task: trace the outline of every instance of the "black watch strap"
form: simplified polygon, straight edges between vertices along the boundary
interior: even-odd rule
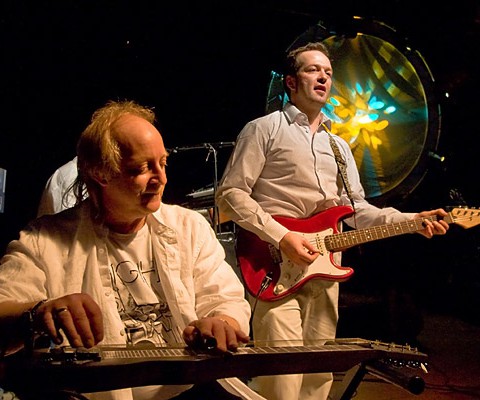
[[[22,315],[22,328],[24,335],[24,341],[25,351],[27,355],[31,355],[33,352],[35,342],[35,338],[38,333],[35,328],[34,324],[38,308],[42,305],[48,300],[44,299],[35,304],[33,307],[25,311]]]

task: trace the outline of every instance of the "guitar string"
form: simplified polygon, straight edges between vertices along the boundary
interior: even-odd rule
[[[421,221],[427,220],[434,221],[438,220],[437,216],[430,217],[424,218],[419,218],[414,220],[408,221],[404,221],[397,224],[386,225],[382,225],[361,230],[357,230],[346,232],[341,232],[336,234],[328,235],[324,237],[320,238],[316,237],[308,240],[310,244],[314,245],[320,241],[322,243],[336,241],[341,241],[341,237],[345,238],[357,236],[368,235],[370,231],[370,233],[390,233],[389,229],[393,228],[395,226],[399,226],[399,227],[413,224],[417,225]],[[472,220],[472,217],[466,216],[455,218],[454,222],[458,223],[459,222]],[[396,230],[392,233],[396,234],[398,232]],[[410,232],[410,230],[407,230],[406,233]]]

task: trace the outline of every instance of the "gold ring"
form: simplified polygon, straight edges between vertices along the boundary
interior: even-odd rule
[[[63,312],[68,311],[68,307],[62,307],[57,309],[56,310],[55,308],[54,313],[57,315]]]

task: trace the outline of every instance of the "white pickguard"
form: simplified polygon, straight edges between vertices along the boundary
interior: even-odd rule
[[[282,260],[280,263],[280,277],[273,291],[277,295],[289,290],[296,285],[313,275],[320,275],[326,279],[330,276],[332,280],[340,280],[343,276],[351,274],[351,268],[339,268],[333,264],[330,257],[331,253],[327,250],[323,239],[325,236],[333,234],[333,229],[331,228],[321,232],[311,233],[294,232],[306,238],[312,245],[318,249],[320,255],[308,267],[304,268],[295,264],[282,253]]]

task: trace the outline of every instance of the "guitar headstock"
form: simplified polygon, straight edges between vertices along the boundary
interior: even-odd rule
[[[421,365],[418,363],[426,362],[428,358],[428,355],[419,351],[418,348],[407,345],[409,344],[403,345],[392,343],[386,343],[375,340],[370,342],[369,344],[371,348],[382,352],[384,356],[384,361],[398,366],[407,365],[411,367],[418,367]]]
[[[470,228],[479,224],[480,224],[480,209],[475,208],[459,207],[455,207],[450,210],[449,213],[451,217],[452,222],[466,229]]]
[[[428,355],[418,350],[418,348],[407,345],[402,345],[394,343],[388,343],[377,340],[370,340],[359,338],[337,338],[334,343],[348,345],[356,345],[375,350],[382,354],[382,359],[391,363],[402,364],[411,366],[420,364],[427,361]]]

